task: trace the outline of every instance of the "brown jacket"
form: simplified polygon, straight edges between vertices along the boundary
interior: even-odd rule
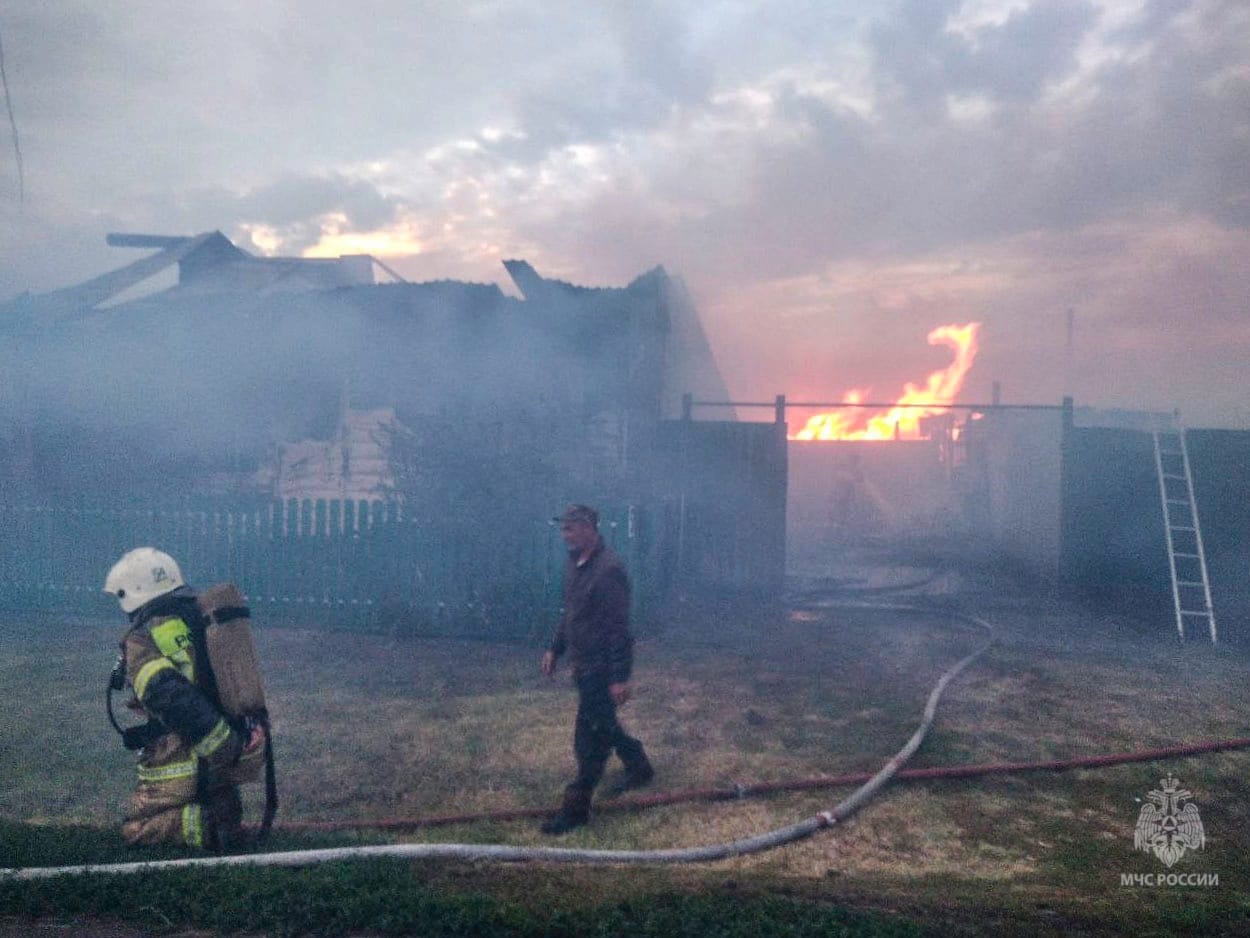
[[[628,576],[621,560],[600,538],[587,561],[579,567],[573,552],[566,561],[563,585],[563,611],[550,649],[557,658],[568,650],[575,680],[594,674],[605,674],[609,684],[626,683],[631,675],[633,641],[629,624],[630,590]]]

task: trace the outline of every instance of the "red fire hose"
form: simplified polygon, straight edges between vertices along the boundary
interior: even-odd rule
[[[892,777],[897,781],[918,781],[989,776],[1032,771],[1061,771],[1079,768],[1096,768],[1250,748],[1250,738],[1234,738],[1146,750],[1046,761],[972,764],[901,770]],[[875,773],[864,772],[717,788],[692,789],[596,802],[596,812],[639,810],[666,805],[702,801],[724,801],[783,792],[813,790],[863,784]],[[520,808],[461,814],[433,815],[424,817],[346,820],[342,821],[288,821],[274,825],[281,831],[324,832],[361,829],[401,831],[486,821],[502,822],[540,818],[550,815],[550,808]]]

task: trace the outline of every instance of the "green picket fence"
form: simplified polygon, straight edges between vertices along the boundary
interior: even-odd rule
[[[395,503],[294,500],[213,501],[172,506],[0,505],[0,605],[11,610],[80,614],[116,614],[116,605],[100,588],[107,570],[127,549],[147,544],[173,554],[193,587],[230,579],[241,586],[257,619],[416,635],[443,635],[506,639],[539,639],[547,635],[558,614],[564,553],[555,526],[545,517],[510,526],[462,527],[437,524],[409,516]],[[655,574],[660,562],[649,514],[637,505],[605,508],[601,524],[605,538],[622,554],[633,576],[635,616],[646,617],[661,579]]]

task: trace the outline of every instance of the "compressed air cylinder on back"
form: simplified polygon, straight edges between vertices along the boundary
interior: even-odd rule
[[[209,587],[198,594],[198,604],[207,621],[205,632],[206,649],[214,675],[220,706],[227,715],[233,717],[249,717],[262,722],[267,719],[267,711],[245,597],[233,583],[223,583]]]

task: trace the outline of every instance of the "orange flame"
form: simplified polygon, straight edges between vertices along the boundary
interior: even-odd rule
[[[977,354],[977,336],[981,323],[974,322],[961,326],[953,324],[941,326],[931,331],[927,338],[930,345],[945,345],[954,351],[955,359],[947,368],[930,373],[923,387],[907,382],[901,396],[889,410],[871,417],[864,408],[846,407],[813,416],[802,429],[789,438],[796,440],[885,440],[899,438],[919,438],[919,422],[921,418],[945,412],[942,406],[913,406],[918,404],[944,405],[954,401]],[[847,403],[863,402],[866,389],[854,389],[843,395]]]

